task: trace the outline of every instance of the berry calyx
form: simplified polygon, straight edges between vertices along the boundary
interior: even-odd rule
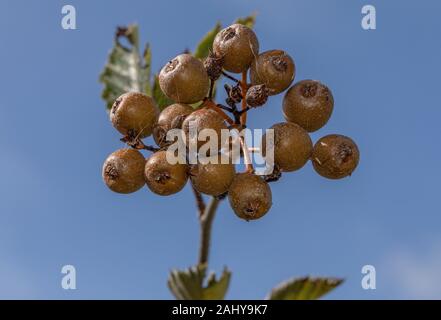
[[[149,157],[146,162],[144,171],[146,184],[151,191],[159,195],[164,196],[174,194],[182,190],[186,183],[188,178],[188,168],[186,164],[180,163],[171,164],[167,159],[167,151],[158,151]]]
[[[208,56],[209,57],[206,57],[203,63],[206,70],[209,78],[211,79],[209,80],[215,81],[219,78],[222,73],[222,69],[223,67],[224,61],[223,57],[217,56],[214,53],[210,52]]]
[[[347,136],[335,134],[331,134],[323,137],[315,143],[311,159],[313,166],[316,172],[322,176],[331,179],[340,179],[350,175],[357,167],[359,160],[359,149],[353,140]]]
[[[114,192],[126,194],[134,192],[138,190],[145,184],[144,175],[145,158],[139,151],[132,149],[119,149],[108,156],[103,165],[102,174],[103,179],[106,185]]]
[[[267,102],[268,98],[268,90],[265,85],[261,84],[263,85],[254,85],[249,88],[246,94],[246,102],[248,106],[254,108],[254,107],[258,107],[263,105]]]
[[[224,61],[223,69],[235,73],[243,72],[247,70],[255,56],[257,56],[259,51],[259,42],[253,30],[241,24],[234,24],[220,31],[216,36],[213,43],[213,51],[218,57],[223,57]]]
[[[189,104],[201,101],[207,94],[209,87],[209,78],[202,62],[198,59],[189,54],[181,54],[166,64],[159,73],[159,82],[161,90],[170,98],[176,102]]]
[[[240,218],[248,221],[258,219],[265,215],[269,210],[272,204],[272,195],[271,190],[267,182],[266,182],[260,177],[251,173],[237,173],[230,187],[228,194],[229,203],[236,215]]]
[[[268,90],[270,95],[275,95],[280,93],[289,87],[294,79],[295,75],[295,64],[293,60],[285,51],[279,50],[271,50],[262,53],[252,62],[250,70],[250,77],[252,85],[261,84],[265,84]]]
[[[153,128],[156,122],[159,111],[153,99],[150,97],[144,94],[136,92],[129,92],[122,95],[116,99],[110,111],[110,119],[114,127],[122,134],[126,136],[131,135],[135,136],[138,138],[144,138],[152,134]]]
[[[314,80],[304,80],[297,83],[287,91],[283,100],[283,110],[284,116],[287,121],[296,123],[309,132],[313,132],[324,126],[328,121],[333,111],[334,101],[332,93],[326,85]]]
[[[174,129],[181,129],[182,124],[186,117],[195,110],[190,106],[185,104],[175,103],[165,108],[160,114],[158,118],[157,124],[153,130],[153,137],[155,141],[158,146],[163,147],[169,145],[175,141],[167,141],[167,134],[169,130]]]
[[[311,139],[307,131],[295,123],[284,122],[273,125],[270,129],[274,129],[274,150],[269,150],[270,154],[274,154],[274,164],[279,167],[280,170],[287,172],[295,171],[303,167],[310,158],[312,152],[313,146]],[[262,138],[262,142],[261,146],[262,154],[265,157],[267,153],[267,135],[265,134]]]
[[[190,178],[196,190],[202,193],[214,196],[218,196],[227,192],[232,182],[235,175],[235,166],[230,162],[228,157],[219,155],[215,155],[209,159],[205,159],[207,163],[199,163],[191,167],[190,172]]]

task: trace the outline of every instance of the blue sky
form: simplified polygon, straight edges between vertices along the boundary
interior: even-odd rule
[[[313,141],[330,132],[348,135],[356,140],[361,151],[361,163],[351,178],[331,182],[317,175],[309,164],[301,171],[285,175],[281,181],[272,185],[274,206],[264,219],[249,223],[237,219],[226,203],[222,204],[215,221],[210,267],[219,272],[225,264],[234,272],[228,298],[262,298],[274,285],[290,277],[310,274],[345,277],[346,283],[327,297],[331,299],[441,298],[441,212],[439,203],[441,110],[438,102],[441,47],[439,17],[441,5],[438,1],[350,1],[336,0],[256,1],[235,0],[213,1],[44,1],[0,0],[0,34],[3,44],[0,53],[0,132],[2,176],[0,180],[0,298],[104,298],[167,299],[172,297],[165,285],[169,270],[193,265],[196,260],[199,233],[193,198],[188,185],[178,196],[163,198],[143,190],[128,196],[111,193],[101,181],[101,164],[109,153],[123,146],[108,120],[100,95],[101,87],[97,80],[111,46],[115,26],[138,21],[141,29],[141,39],[152,44],[154,71],[185,48],[193,48],[202,35],[219,20],[226,26],[237,17],[258,12],[256,30],[262,50],[284,49],[294,57],[297,67],[297,80],[309,78],[320,79],[332,89],[335,100],[335,111],[327,126],[312,135]],[[268,105],[248,116],[252,128],[266,128],[282,120],[281,97],[271,97]],[[371,3],[377,8],[377,31],[366,31],[361,28],[361,7]],[[77,30],[66,31],[61,28],[61,7],[70,3],[77,8]],[[361,267],[367,264],[375,265],[377,273],[377,290],[364,291],[361,287]],[[66,291],[61,288],[61,266],[73,264],[77,271],[77,290]]]

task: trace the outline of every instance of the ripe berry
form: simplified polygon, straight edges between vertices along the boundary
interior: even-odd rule
[[[211,139],[209,138],[205,141],[196,140],[200,136],[201,131],[205,129],[212,129],[216,134],[218,146],[219,151],[225,143],[222,139],[222,130],[228,129],[226,125],[223,118],[215,111],[211,109],[206,108],[202,108],[193,112],[188,116],[187,116],[182,125],[182,128],[184,136],[184,142],[185,140],[188,147],[191,142],[197,145],[197,151],[203,145],[205,145]],[[190,134],[194,131],[197,135],[195,137]]]
[[[108,156],[103,165],[102,172],[102,176],[105,183],[112,191],[125,194],[134,192],[140,189],[145,184],[144,173],[145,160],[143,155],[139,151],[132,149],[119,149]]]
[[[225,70],[235,73],[239,73],[247,70],[255,56],[257,56],[259,51],[259,45],[258,40],[253,30],[241,24],[234,24],[220,31],[216,36],[213,43],[213,51],[218,56],[223,57],[224,61],[224,65],[223,66]]]
[[[269,91],[269,95],[275,95],[283,91],[288,88],[294,79],[295,75],[295,65],[293,60],[285,51],[279,50],[271,50],[260,54],[251,64],[250,73],[250,77],[252,84],[265,84]]]
[[[173,142],[174,141],[167,141],[166,139],[168,131],[172,129],[180,129],[185,118],[195,110],[191,106],[184,104],[176,103],[167,107],[160,113],[157,124],[153,131],[153,135],[154,139],[158,146],[163,147]]]
[[[357,166],[359,161],[359,149],[353,140],[343,135],[332,134],[323,137],[315,144],[312,155],[312,161],[314,169],[322,176],[331,179],[339,179],[351,175]]]
[[[164,196],[173,194],[179,192],[185,185],[187,181],[188,175],[187,173],[188,169],[187,165],[182,163],[171,164],[167,159],[167,151],[158,151],[149,157],[145,165],[145,180],[150,190],[156,194]]]
[[[318,81],[312,80],[304,80],[297,83],[286,92],[283,102],[283,112],[286,120],[292,122],[297,123],[309,132],[313,132],[319,129],[325,125],[332,114],[334,102],[333,96],[328,87]]]
[[[269,185],[259,176],[249,173],[237,173],[230,187],[228,194],[229,202],[236,215],[240,218],[247,220],[252,220],[259,219],[267,213],[272,204],[272,194]]]
[[[267,102],[268,96],[268,91],[265,85],[252,85],[248,90],[246,94],[246,102],[249,107],[258,107],[263,105]]]
[[[199,163],[191,167],[190,172],[190,178],[196,190],[202,193],[214,196],[218,196],[223,194],[228,191],[235,175],[235,166],[230,162],[228,157],[217,155],[205,160],[209,163]]]
[[[209,87],[209,78],[202,62],[198,59],[189,54],[181,54],[166,64],[159,73],[159,82],[161,90],[171,99],[179,103],[186,103],[188,104],[195,103],[202,100],[207,94]]]
[[[289,172],[297,170],[303,167],[310,158],[312,152],[313,146],[311,139],[307,131],[295,123],[284,122],[273,125],[270,129],[274,129],[274,150],[267,150],[274,153],[274,164],[278,166],[283,171]],[[266,156],[266,149],[267,145],[266,138],[266,133],[262,138],[261,150],[264,157]]]
[[[139,138],[143,138],[151,135],[154,126],[156,122],[159,111],[153,99],[150,97],[138,92],[128,92],[116,99],[110,111],[110,119],[113,125],[118,131],[124,135],[133,135]]]

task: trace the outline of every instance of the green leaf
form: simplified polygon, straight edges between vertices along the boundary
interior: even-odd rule
[[[194,56],[200,59],[202,59],[208,56],[210,50],[212,50],[212,46],[214,39],[216,35],[221,29],[221,25],[218,21],[213,29],[208,32],[201,40],[197,46],[195,50]]]
[[[100,76],[100,82],[104,84],[104,88],[102,92],[102,97],[105,101],[109,110],[115,99],[125,92],[132,91],[147,93],[151,92],[150,79],[151,51],[147,45],[142,58],[139,53],[139,46],[138,25],[130,25],[127,27],[121,27],[117,28],[114,41],[114,45],[109,54],[107,62]],[[125,38],[128,43],[128,47],[124,46],[120,41]]]
[[[143,55],[144,60],[144,64],[146,71],[144,74],[146,77],[146,79],[144,79],[145,86],[144,87],[144,91],[147,95],[151,96],[152,94],[152,87],[150,82],[151,76],[151,49],[149,44],[146,44],[145,47]]]
[[[282,283],[273,289],[267,298],[267,299],[272,300],[312,300],[317,299],[335,288],[341,284],[345,280],[334,278],[317,278],[305,277],[303,278],[293,279]]]
[[[242,24],[252,29],[254,26],[256,18],[256,14],[252,14],[252,15],[245,17],[238,18],[234,23]]]
[[[153,93],[153,97],[157,104],[160,110],[162,110],[166,107],[174,103],[173,100],[172,100],[165,95],[160,87],[158,75],[155,75],[154,79],[153,90],[152,95]]]
[[[204,281],[206,273],[206,265],[199,265],[183,270],[172,270],[168,280],[168,286],[175,297],[179,300],[211,300],[215,299],[217,300],[224,299],[226,292],[228,288],[231,276],[231,272],[226,268],[224,270],[220,278],[217,281],[215,274],[211,273],[208,277],[206,286],[204,286]]]
[[[229,284],[231,277],[231,272],[225,267],[220,278],[217,281],[215,274],[211,273],[208,278],[207,285],[203,292],[204,298],[206,300],[220,300],[224,299],[229,286]]]

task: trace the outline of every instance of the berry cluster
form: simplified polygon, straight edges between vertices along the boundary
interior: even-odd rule
[[[196,192],[218,197],[228,196],[229,202],[236,215],[245,220],[258,219],[267,213],[272,204],[272,195],[268,182],[278,180],[284,172],[299,170],[310,159],[316,172],[325,178],[338,179],[351,175],[359,162],[359,151],[356,144],[346,136],[334,134],[322,137],[314,146],[309,135],[324,126],[332,114],[334,103],[332,93],[326,85],[314,80],[303,80],[291,86],[295,76],[296,67],[293,58],[283,50],[271,50],[259,54],[259,42],[253,30],[241,24],[233,24],[216,34],[210,55],[202,61],[189,54],[182,54],[167,63],[159,73],[159,85],[164,94],[175,102],[160,112],[153,99],[141,93],[131,92],[121,95],[114,103],[110,113],[110,119],[114,127],[124,136],[121,140],[127,143],[132,149],[120,149],[111,154],[104,163],[102,173],[106,185],[112,190],[119,193],[129,193],[137,191],[145,185],[154,193],[165,196],[179,192],[189,180]],[[233,129],[240,131],[245,129],[247,112],[255,108],[265,105],[269,97],[286,91],[283,101],[283,114],[286,121],[273,125],[274,141],[272,150],[275,168],[271,175],[263,176],[256,175],[252,164],[247,163],[245,172],[237,172],[231,157],[224,152],[222,146],[231,146],[233,140],[221,141],[221,131]],[[205,154],[218,160],[193,164],[169,162],[167,158],[168,147],[177,140],[169,140],[167,134],[173,129],[181,130],[187,146],[191,143],[190,132],[191,127],[198,132],[209,128],[217,134],[219,147],[215,153]],[[227,96],[224,104],[216,103],[213,98],[215,82],[222,76],[233,83],[224,85]],[[242,148],[240,157],[248,158],[250,153],[243,138],[239,142]],[[264,134],[260,148],[263,158],[267,157],[267,140]],[[145,145],[142,139],[152,135],[157,147]],[[142,148],[154,152],[146,160],[141,153]],[[196,140],[196,152],[202,150],[202,141]],[[241,79],[236,79],[231,73],[241,73]]]

